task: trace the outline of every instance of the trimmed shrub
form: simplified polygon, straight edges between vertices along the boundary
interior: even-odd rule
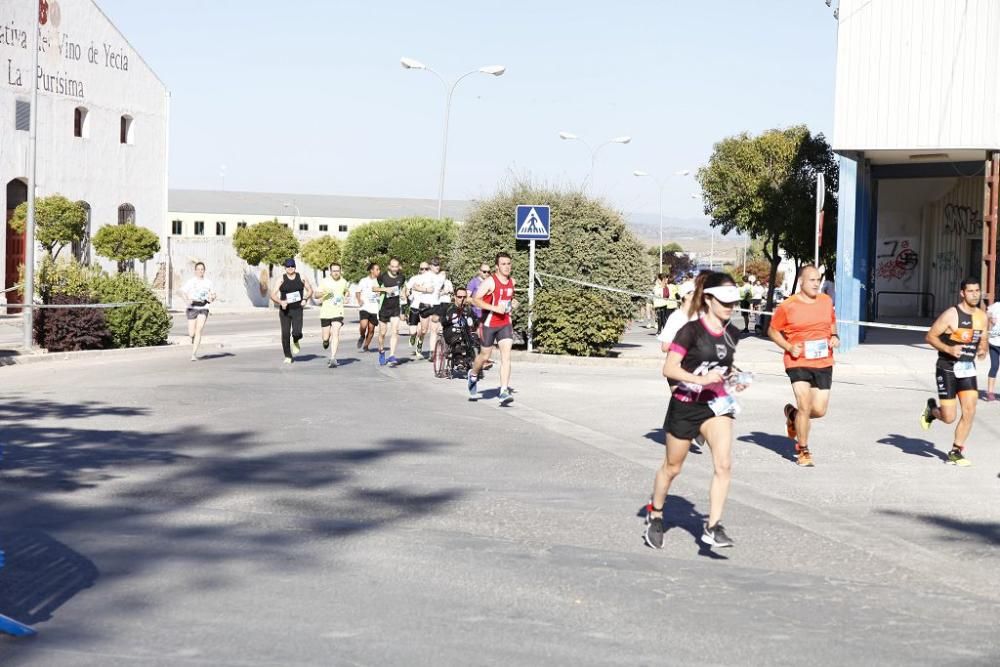
[[[440,220],[417,217],[410,217],[373,222],[357,227],[351,231],[345,243],[342,258],[343,270],[348,277],[355,279],[365,276],[368,263],[376,262],[384,267],[391,256],[399,257],[405,275],[413,275],[421,262],[438,256],[446,268],[457,233],[457,225],[450,219]]]
[[[56,258],[64,247],[82,240],[86,232],[87,212],[80,202],[73,202],[60,195],[53,195],[48,197],[38,198],[36,202],[36,241],[45,251],[48,256]],[[19,233],[24,233],[27,219],[27,203],[22,203],[15,210],[9,225]]]
[[[113,347],[131,347],[152,346],[165,344],[172,322],[166,307],[159,301],[149,286],[139,277],[130,273],[123,273],[108,277],[102,277],[94,282],[94,297],[101,303],[139,302],[139,304],[108,309],[105,315]]]
[[[263,264],[267,265],[269,278],[272,273],[273,266],[278,265],[288,258],[293,258],[298,254],[300,246],[291,229],[274,219],[237,229],[232,241],[238,256],[252,266]]]
[[[514,241],[515,209],[518,204],[548,204],[551,208],[551,242],[536,242],[536,270],[562,277],[646,294],[648,290],[648,265],[644,247],[626,226],[621,214],[579,192],[569,192],[518,184],[478,204],[460,229],[451,264],[453,280],[458,284],[474,274],[482,261],[493,265],[496,252],[505,251],[512,255],[514,276],[518,285],[517,298],[523,306],[514,311],[514,326],[522,336],[526,334],[529,243]],[[639,299],[617,293],[580,287],[553,278],[543,277],[544,287],[536,288],[534,339],[545,353],[604,356],[619,339]]]
[[[111,336],[106,323],[105,313],[102,309],[70,308],[64,309],[55,308],[41,310],[37,313],[44,313],[44,317],[35,317],[35,337],[38,344],[51,352],[73,351],[105,348],[110,340]],[[60,294],[53,296],[51,301],[53,305],[95,303],[90,298]]]
[[[319,271],[325,276],[331,264],[340,261],[342,245],[339,239],[329,235],[325,235],[313,239],[305,243],[301,249],[301,255],[303,260],[314,269]]]
[[[160,249],[159,237],[149,229],[132,224],[102,226],[91,240],[96,254],[117,262],[118,273],[123,273],[131,268],[135,260],[146,261],[152,258]]]

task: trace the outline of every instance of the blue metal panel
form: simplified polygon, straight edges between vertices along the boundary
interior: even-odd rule
[[[861,154],[841,156],[838,202],[838,225],[836,284],[836,309],[838,320],[863,320],[867,316],[870,291],[874,225],[872,218],[873,182],[870,169]],[[863,333],[859,325],[839,323],[838,327],[842,350],[847,351],[857,346],[863,339]]]

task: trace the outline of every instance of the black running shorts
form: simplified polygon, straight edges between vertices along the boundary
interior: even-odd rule
[[[498,342],[502,340],[513,340],[513,331],[511,323],[500,327],[492,327],[482,326],[482,343],[483,347],[492,347]]]
[[[799,382],[805,382],[809,383],[811,387],[821,390],[830,390],[832,385],[832,376],[833,366],[823,368],[791,367],[786,369],[786,373],[793,384]]]
[[[364,310],[359,310],[359,321],[363,322],[367,320],[373,324],[378,324],[378,314]]]
[[[678,439],[691,440],[700,434],[701,426],[707,421],[717,416],[707,403],[683,402],[671,397],[663,427],[664,431]],[[724,416],[734,419],[732,413]]]
[[[344,317],[334,317],[332,318],[321,318],[320,323],[321,321],[321,327],[328,327],[332,325],[332,323],[337,322],[343,325]]]
[[[398,303],[393,306],[387,307],[383,306],[378,313],[378,320],[381,322],[386,323],[390,322],[392,318],[399,318],[401,311]]]
[[[407,324],[411,326],[418,326],[420,323],[420,314],[419,309],[411,307],[408,316],[407,320]]]
[[[955,401],[959,394],[966,392],[976,392],[978,395],[978,386],[976,376],[959,378],[955,376],[954,372],[950,367],[943,367],[940,363],[935,370],[936,382],[940,401]]]

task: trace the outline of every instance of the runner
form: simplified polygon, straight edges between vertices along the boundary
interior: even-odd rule
[[[471,278],[466,287],[468,295],[475,295],[476,292],[479,286],[490,274],[490,267],[484,263],[479,268],[478,273]],[[482,310],[473,306],[472,310],[477,320],[482,320]]]
[[[761,319],[762,303],[767,291],[765,286],[757,280],[756,276],[750,275],[751,291],[750,315],[753,323],[753,327],[755,331],[761,324]]]
[[[1000,366],[1000,300],[996,300],[989,307],[987,311],[990,326],[988,343],[990,359],[991,363],[988,375],[988,385],[986,399],[988,401],[996,401],[995,390],[996,379]]]
[[[357,287],[356,299],[359,304],[359,337],[356,348],[364,352],[370,352],[369,347],[378,324],[378,315],[382,299],[381,295],[374,290],[378,287],[378,281],[380,274],[380,268],[378,264],[373,262],[367,266],[368,275],[360,280]]]
[[[768,337],[784,351],[784,366],[791,383],[796,403],[783,406],[787,435],[795,442],[796,460],[799,466],[811,468],[814,464],[809,447],[811,420],[822,418],[828,410],[834,363],[833,351],[839,347],[833,301],[820,291],[821,277],[817,267],[809,265],[802,268],[800,275],[801,290],[784,301],[776,308],[767,332]]]
[[[284,363],[291,364],[294,359],[293,355],[300,352],[300,342],[302,335],[303,311],[302,307],[303,301],[312,298],[313,291],[308,279],[297,273],[295,260],[291,258],[284,261],[285,272],[280,283],[271,292],[270,297],[273,302],[280,306],[279,317],[281,329],[281,338],[284,355]]]
[[[204,329],[209,313],[209,304],[217,298],[212,282],[204,277],[206,269],[204,262],[197,262],[194,267],[195,275],[184,284],[182,290],[188,303],[186,314],[188,322],[188,331],[192,346],[191,361],[197,361],[199,349]]]
[[[320,317],[323,349],[331,349],[328,368],[334,368],[339,365],[336,358],[339,344],[340,333],[344,320],[344,306],[348,291],[348,283],[342,276],[341,265],[334,263],[329,266],[329,276],[322,279],[318,285],[317,298],[321,302]]]
[[[421,322],[423,330],[429,333],[428,348],[430,352],[427,357],[427,361],[433,361],[433,354],[439,333],[441,315],[447,307],[448,303],[441,303],[442,292],[445,286],[446,277],[442,274],[440,260],[434,257],[430,262],[430,270],[426,275],[424,281],[418,285],[423,287],[425,292],[424,301],[425,308],[421,315]]]
[[[644,540],[651,548],[662,549],[664,533],[663,507],[672,482],[680,473],[694,437],[699,434],[704,436],[712,453],[714,472],[710,487],[709,515],[700,539],[705,545],[717,547],[732,547],[733,543],[720,522],[730,483],[733,420],[739,408],[728,390],[742,391],[749,380],[741,373],[732,373],[734,355],[740,332],[729,320],[739,300],[739,293],[732,278],[725,273],[713,273],[704,279],[703,288],[696,290],[692,298],[692,310],[702,315],[699,320],[684,324],[672,343],[663,368],[663,374],[670,381],[672,393],[664,425],[667,435],[664,461],[656,473],[651,501],[647,507]]]
[[[421,262],[419,266],[419,273],[408,280],[406,284],[406,294],[410,302],[410,310],[407,322],[411,332],[409,342],[413,356],[421,355],[423,337],[426,332],[423,327],[421,312],[423,305],[424,292],[417,289],[416,285],[422,282],[430,266],[425,262]]]
[[[379,329],[378,337],[379,365],[397,366],[396,349],[398,341],[399,320],[401,312],[400,299],[401,289],[405,287],[405,279],[400,272],[401,265],[398,258],[393,257],[389,260],[388,273],[378,276],[378,286],[373,290],[382,295],[382,302],[378,313]],[[390,356],[386,360],[385,351],[385,337],[389,329],[389,348]]]
[[[473,400],[478,399],[478,377],[484,366],[489,361],[494,345],[500,348],[500,390],[498,396],[501,405],[508,405],[513,399],[509,386],[511,371],[511,352],[513,341],[513,333],[511,313],[519,304],[514,297],[515,282],[511,275],[512,267],[512,257],[505,252],[499,252],[496,257],[497,272],[481,283],[472,301],[472,305],[480,308],[486,314],[482,324],[482,348],[468,374],[468,388],[470,396]]]
[[[929,399],[920,419],[921,426],[927,431],[935,418],[947,424],[955,422],[957,415],[956,401],[961,404],[961,416],[956,427],[953,445],[947,457],[947,463],[959,466],[970,466],[969,461],[964,456],[965,443],[972,429],[978,398],[978,391],[975,358],[984,359],[987,352],[987,316],[978,306],[981,297],[980,280],[970,277],[960,283],[961,302],[941,313],[925,337],[926,342],[939,351],[936,367],[936,380],[940,405],[933,398]]]

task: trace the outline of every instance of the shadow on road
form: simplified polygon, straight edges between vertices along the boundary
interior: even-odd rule
[[[663,513],[665,533],[675,527],[680,528],[691,535],[698,549],[698,555],[715,560],[728,560],[727,557],[716,552],[710,547],[700,541],[707,516],[699,512],[691,502],[680,496],[668,495],[665,501]],[[636,514],[645,520],[647,510],[647,505],[643,505]]]
[[[945,516],[925,514],[918,514],[894,510],[881,510],[880,513],[889,516],[904,518],[939,527],[947,531],[940,539],[947,541],[964,541],[971,537],[992,546],[1000,545],[1000,523],[994,522],[964,521]]]
[[[943,461],[947,461],[947,455],[943,452],[937,449],[932,442],[925,440],[912,438],[898,434],[891,434],[886,437],[876,441],[877,443],[890,445],[897,448],[904,453],[916,456],[928,458],[935,458]]]
[[[771,451],[778,455],[782,458],[792,462],[796,462],[794,442],[785,435],[777,435],[756,431],[752,433],[738,437],[737,441],[750,443]]]
[[[249,431],[209,431],[197,425],[166,431],[149,431],[148,410],[93,402],[62,403],[0,395],[1,437],[5,456],[0,471],[0,549],[7,551],[8,567],[0,572],[0,612],[34,624],[50,618],[62,604],[100,579],[103,584],[144,575],[167,565],[189,568],[191,586],[200,579],[225,587],[214,574],[228,562],[251,561],[262,570],[283,573],[316,567],[305,545],[348,538],[437,512],[465,494],[459,487],[426,489],[398,485],[387,491],[372,488],[370,467],[390,466],[395,457],[429,456],[454,444],[447,439],[387,438],[362,446],[335,440],[325,444],[263,441],[260,433]],[[211,508],[229,503],[236,496],[273,511],[220,512]],[[93,613],[117,615],[112,597],[88,599]],[[155,594],[131,601],[130,611],[163,603]],[[114,493],[98,501],[84,490],[114,483]],[[74,640],[84,644],[105,627],[89,623]],[[98,416],[118,428],[86,428],[85,418]]]

